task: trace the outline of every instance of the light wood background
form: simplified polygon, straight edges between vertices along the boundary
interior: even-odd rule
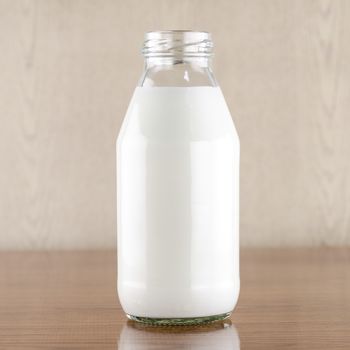
[[[140,50],[144,31],[162,29],[200,29],[212,31],[215,47],[214,70],[227,99],[240,136],[242,148],[241,179],[241,241],[243,245],[350,245],[350,0],[321,1],[315,0],[198,0],[194,1],[176,0],[119,1],[115,0],[52,0],[24,1],[0,0],[0,249],[22,249],[99,248],[115,246],[115,139],[130,98],[143,66]]]

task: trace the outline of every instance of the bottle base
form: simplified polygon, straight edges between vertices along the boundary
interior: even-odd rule
[[[126,314],[126,315],[130,320],[138,322],[145,324],[156,326],[173,326],[180,325],[178,326],[191,325],[202,324],[207,323],[211,323],[224,320],[230,317],[231,312],[221,314],[217,315],[200,317],[180,318],[158,318],[142,317]]]

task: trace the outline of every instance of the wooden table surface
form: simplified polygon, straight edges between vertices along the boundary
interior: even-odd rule
[[[238,305],[230,321],[202,327],[182,328],[151,328],[138,326],[126,320],[116,295],[116,256],[112,251],[88,252],[30,252],[0,253],[0,349],[126,349],[130,350],[153,349],[213,349],[217,350],[284,349],[325,349],[329,350],[350,349],[350,249],[342,248],[294,249],[243,249],[241,256],[241,293]]]

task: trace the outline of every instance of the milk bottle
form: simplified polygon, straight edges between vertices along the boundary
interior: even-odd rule
[[[156,324],[189,324],[219,320],[229,317],[237,302],[239,289],[239,140],[227,106],[220,88],[217,84],[210,69],[210,57],[213,49],[210,34],[206,32],[179,31],[146,32],[143,51],[146,61],[145,70],[133,95],[117,140],[117,197],[118,219],[118,292],[121,305],[129,318],[141,322]]]

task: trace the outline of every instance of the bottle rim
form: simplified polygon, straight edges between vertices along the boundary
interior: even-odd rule
[[[205,31],[183,30],[163,30],[159,31],[150,31],[145,33],[144,45],[142,51],[143,55],[147,58],[148,57],[208,57],[212,55],[213,45],[210,32]]]

